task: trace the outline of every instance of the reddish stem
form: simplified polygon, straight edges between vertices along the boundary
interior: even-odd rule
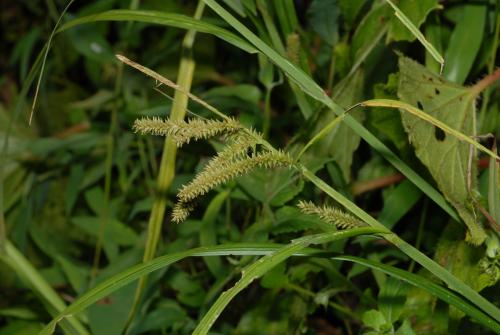
[[[500,68],[498,68],[492,73],[488,75],[481,80],[473,86],[472,86],[471,90],[477,95],[483,91],[491,85],[496,81],[500,79]]]

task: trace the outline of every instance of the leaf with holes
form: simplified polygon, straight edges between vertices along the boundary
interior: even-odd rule
[[[453,205],[468,228],[467,238],[472,243],[477,245],[482,243],[485,238],[485,232],[477,221],[471,201],[470,192],[475,187],[476,172],[474,168],[469,168],[469,161],[470,145],[452,136],[445,133],[431,124],[415,116],[403,111],[401,114],[403,123],[418,157],[427,167],[448,201]],[[399,62],[400,73],[398,89],[398,95],[401,100],[415,106],[454,129],[466,135],[474,135],[474,127],[475,99],[478,93],[473,90],[453,84],[432,73],[424,67],[408,58],[400,57]],[[471,184],[468,188],[468,177],[470,177]]]

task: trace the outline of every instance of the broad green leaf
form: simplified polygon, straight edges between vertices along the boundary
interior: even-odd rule
[[[112,48],[103,35],[101,31],[94,26],[86,25],[88,26],[80,26],[70,30],[66,33],[69,35],[69,41],[80,54],[94,61],[101,63],[108,63],[114,61],[114,56]]]
[[[333,46],[338,41],[338,32],[340,8],[337,0],[313,0],[308,11],[309,23],[314,31],[324,39],[329,45]]]
[[[399,1],[394,1],[399,8],[414,25],[418,29],[431,11],[439,7],[438,0],[401,0]],[[402,23],[400,19],[395,16],[392,16],[388,33],[388,39],[396,41],[411,41],[415,40],[416,36]]]
[[[351,167],[353,159],[353,155],[360,143],[361,139],[359,135],[346,124],[342,122],[338,125],[313,146],[311,149],[315,156],[322,157],[326,156],[331,157],[335,160],[342,171],[345,181],[349,184],[351,177]],[[345,108],[350,106],[361,100],[364,84],[364,73],[358,70],[354,75],[345,79],[334,87],[333,92],[335,101]],[[313,134],[319,133],[324,126],[335,119],[338,116],[329,110],[324,110],[317,123],[317,126]],[[360,123],[365,119],[365,112],[359,109],[349,113]]]
[[[172,327],[176,324],[181,324],[186,322],[189,317],[186,312],[176,301],[172,300],[161,300],[157,305],[154,310],[150,311],[141,322],[138,331],[141,333],[145,333],[150,332],[156,330],[163,330],[166,328]]]
[[[282,262],[277,266],[273,269],[269,271],[264,275],[260,281],[260,285],[265,288],[272,289],[276,289],[283,288],[288,282],[288,277],[285,272],[286,268],[285,262]]]
[[[408,289],[408,285],[404,282],[396,279],[391,277],[386,280],[379,293],[378,300],[379,311],[382,313],[386,321],[390,323],[395,323],[399,318],[403,309],[406,299],[406,292]]]
[[[472,246],[460,238],[460,233],[455,225],[449,224],[444,230],[439,241],[435,255],[435,260],[456,276],[478,292],[489,286],[495,285],[498,278],[497,274],[498,270],[486,271],[485,266],[487,261],[484,248],[476,247]],[[452,314],[455,318],[464,316],[462,314],[457,314],[457,310]]]
[[[203,303],[205,299],[206,292],[199,281],[192,277],[187,273],[183,271],[178,271],[168,278],[168,282],[169,286],[173,288],[177,293],[176,300],[185,305],[192,307],[200,307]]]
[[[304,184],[302,179],[299,178],[296,172],[290,169],[279,169],[272,171],[264,169],[256,169],[256,170],[247,175],[238,178],[237,181],[247,193],[260,202],[274,206],[281,206],[295,197],[302,189]]]
[[[457,23],[451,36],[445,56],[446,60],[446,64],[444,70],[444,76],[449,80],[460,85],[464,83],[471,69],[475,59],[483,42],[483,38],[486,19],[486,4],[482,5],[478,4],[467,4],[462,6],[461,16]]]
[[[498,332],[500,331],[500,324],[489,316],[486,317],[478,308],[465,302],[461,296],[453,292],[448,290],[426,278],[394,267],[362,258],[351,256],[337,256],[332,259],[354,262],[383,272],[395,278],[406,282],[412,285],[422,289],[455,307],[471,316],[474,315],[475,319],[485,326]],[[481,314],[475,314],[479,312]]]
[[[413,115],[403,111],[401,115],[403,123],[418,157],[430,172],[448,201],[456,208],[468,229],[468,240],[475,244],[481,244],[485,238],[484,230],[477,221],[473,211],[467,184],[467,178],[469,173],[474,188],[476,176],[475,169],[469,169],[469,160],[470,146],[455,137],[445,133],[434,126]],[[466,88],[450,83],[432,73],[424,67],[407,58],[401,57],[399,61],[400,73],[398,93],[401,100],[419,108],[431,116],[443,122],[448,126],[468,136],[474,135],[475,92]],[[475,165],[475,159],[471,166]]]
[[[42,326],[39,322],[33,321],[17,320],[13,320],[15,321],[8,322],[7,325],[0,327],[0,335],[36,335],[42,330]]]
[[[393,189],[389,191],[387,196],[384,201],[384,205],[380,214],[377,220],[390,229],[392,229],[397,222],[406,214],[409,212],[422,196],[422,192],[413,184],[406,179]]]
[[[395,335],[416,335],[415,331],[412,329],[412,325],[410,320],[406,319],[401,326],[395,333]]]
[[[341,11],[342,16],[346,22],[348,26],[350,26],[354,24],[355,20],[364,4],[365,4],[367,0],[338,0]]]
[[[135,283],[132,283],[114,292],[108,297],[93,305],[88,310],[89,327],[93,335],[94,334],[118,335],[123,334],[131,304],[133,302],[135,287]]]
[[[234,297],[254,281],[262,276],[279,264],[290,257],[295,253],[313,244],[320,244],[344,239],[350,237],[363,234],[375,233],[380,230],[372,228],[355,228],[349,230],[312,235],[302,237],[294,240],[289,244],[251,264],[243,269],[241,278],[233,287],[221,294],[215,303],[211,307],[199,323],[193,333],[196,335],[203,335],[207,334],[214,323],[228,304],[229,304]]]
[[[380,311],[376,310],[370,310],[362,314],[362,320],[364,325],[377,331],[373,334],[383,334],[387,331],[391,330],[392,326]]]

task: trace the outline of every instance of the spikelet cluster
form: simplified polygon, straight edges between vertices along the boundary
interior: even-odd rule
[[[193,209],[193,203],[196,199],[212,190],[216,187],[240,176],[247,174],[254,169],[259,167],[266,168],[289,167],[293,164],[293,159],[286,153],[279,151],[275,152],[265,151],[264,152],[233,156],[229,159],[222,159],[218,155],[210,162],[205,167],[189,184],[182,186],[177,196],[179,200],[174,207],[173,216],[172,214],[173,221],[179,223],[185,220],[189,214]],[[223,152],[224,155],[229,155],[229,152]]]
[[[207,139],[216,136],[226,134],[233,134],[242,130],[242,125],[232,118],[221,120],[206,120],[195,118],[187,120],[176,121],[154,117],[155,118],[149,118],[137,119],[133,126],[134,131],[143,134],[149,134],[165,136],[171,136],[178,147],[188,143],[193,140]]]
[[[347,229],[357,227],[362,227],[367,225],[364,222],[347,213],[346,213],[339,209],[333,207],[325,206],[318,206],[311,202],[300,201],[297,205],[302,212],[306,214],[310,214],[319,216],[324,222],[330,223],[334,225],[340,229]]]

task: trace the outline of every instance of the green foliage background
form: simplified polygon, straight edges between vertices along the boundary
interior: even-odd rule
[[[381,99],[401,100],[468,137],[491,134],[497,138],[481,138],[481,143],[494,151],[500,131],[500,98],[497,81],[500,4],[494,0],[467,1],[407,0],[392,1],[445,60],[444,69],[400,19],[386,0],[216,0],[257,36],[253,37],[208,2],[205,7],[195,1],[74,1],[67,10],[51,42],[39,87],[35,88],[47,40],[67,4],[64,0],[5,2],[0,14],[2,51],[0,61],[0,334],[37,334],[67,306],[84,309],[81,297],[97,300],[82,312],[62,319],[54,332],[70,334],[175,334],[206,333],[223,334],[483,334],[498,332],[500,265],[500,182],[498,161],[416,115],[381,104]],[[146,117],[215,118],[208,109],[118,61],[114,54],[121,54],[173,81],[247,127],[257,130],[272,146],[286,150],[312,174],[289,169],[257,169],[224,184],[200,198],[188,221],[176,225],[170,220],[178,189],[193,178],[221,148],[221,140],[193,141],[177,151],[172,140],[132,132],[134,120]],[[383,237],[376,228],[359,228],[338,232],[333,225],[297,209],[298,200],[342,208],[341,198],[352,202],[423,253],[492,303],[486,307],[453,285],[447,290],[442,272],[429,273],[418,256],[406,253],[397,240]],[[344,109],[371,99],[375,108],[357,107],[304,152],[300,150]],[[336,198],[322,186],[319,178],[339,193]],[[218,302],[235,293],[227,308]],[[29,121],[36,90],[37,96],[31,125]],[[216,324],[205,325],[211,315]],[[345,206],[362,219],[358,210]]]

